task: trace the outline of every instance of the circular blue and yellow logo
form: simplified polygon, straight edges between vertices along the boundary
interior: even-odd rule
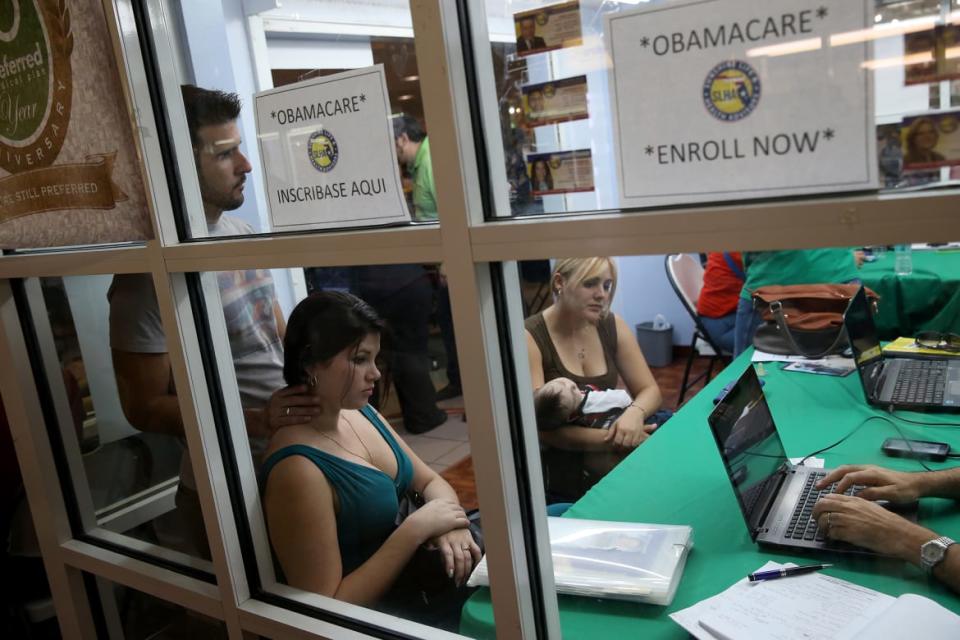
[[[313,133],[310,137],[308,143],[308,154],[311,163],[318,171],[326,173],[330,171],[336,166],[339,156],[339,151],[337,143],[334,137],[329,131],[322,129]]]
[[[736,60],[729,60],[716,65],[707,75],[703,85],[703,99],[708,112],[717,119],[728,122],[740,120],[749,115],[757,106],[761,93],[761,84],[758,74],[749,64]]]

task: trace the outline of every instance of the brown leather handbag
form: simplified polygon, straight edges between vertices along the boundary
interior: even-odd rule
[[[850,300],[861,286],[857,284],[803,284],[799,285],[773,285],[761,287],[752,292],[753,305],[761,314],[762,322],[754,335],[753,344],[758,350],[781,355],[800,355],[810,358],[819,358],[844,351],[849,345],[842,317]],[[865,292],[874,310],[879,298],[875,292],[866,287]]]

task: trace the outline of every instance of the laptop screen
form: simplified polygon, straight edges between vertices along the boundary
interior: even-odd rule
[[[844,322],[850,342],[855,361],[858,367],[863,367],[881,358],[881,350],[876,328],[865,292],[864,288],[860,287],[858,291],[851,300],[844,315]]]
[[[778,476],[778,472],[787,460],[786,454],[753,367],[749,366],[734,386],[717,405],[709,417],[708,421],[744,515],[752,534],[762,513],[761,497],[767,485]]]
[[[855,363],[857,367],[866,398],[869,401],[877,380],[882,354],[876,328],[864,288],[861,286],[849,303],[844,316],[844,323],[850,343]]]

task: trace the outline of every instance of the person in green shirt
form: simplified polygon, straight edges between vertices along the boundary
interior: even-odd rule
[[[413,197],[414,209],[413,216],[414,221],[432,221],[437,219],[437,201],[430,154],[429,141],[421,124],[415,119],[406,115],[401,115],[394,118],[393,123],[396,147],[399,160],[407,165],[413,179]]]
[[[752,343],[753,336],[760,323],[760,313],[752,307],[751,293],[758,288],[769,285],[783,285],[858,282],[858,274],[854,251],[848,248],[796,250],[757,252],[744,252],[743,259],[746,276],[738,304],[734,340],[734,356],[739,355]]]

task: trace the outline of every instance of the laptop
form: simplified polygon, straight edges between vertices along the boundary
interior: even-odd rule
[[[884,408],[932,411],[960,411],[960,360],[936,357],[920,359],[883,357],[871,309],[862,286],[849,303],[844,316],[844,322],[867,402]]]
[[[874,554],[868,550],[826,538],[811,515],[814,505],[821,495],[832,491],[832,486],[818,492],[813,486],[832,470],[793,465],[789,462],[753,366],[749,366],[737,382],[718,404],[707,419],[739,504],[752,540],[760,545],[801,550],[824,550],[849,553]],[[916,506],[901,515],[916,520]],[[864,487],[855,485],[846,492],[851,495]]]

